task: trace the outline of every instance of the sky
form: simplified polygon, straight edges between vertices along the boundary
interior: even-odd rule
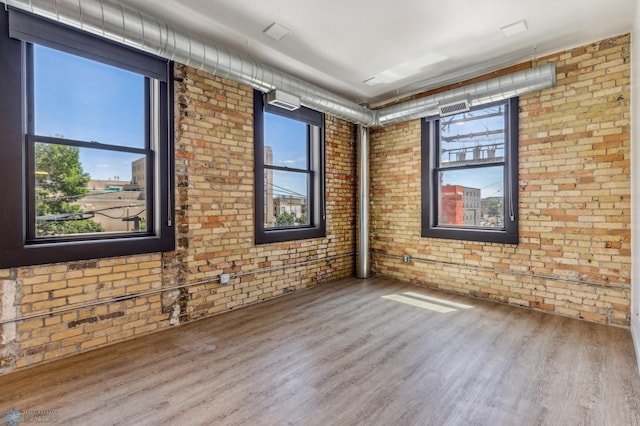
[[[55,136],[84,141],[90,141],[144,148],[144,77],[127,71],[37,45],[34,48],[35,74],[34,82],[35,104],[35,130],[38,135]],[[273,114],[265,113],[265,144],[271,146],[273,151],[273,165],[303,169],[307,168],[306,124]],[[118,178],[122,181],[131,181],[131,164],[140,155],[80,148],[80,160],[84,170],[94,179],[104,180]],[[307,196],[306,175],[290,172],[274,172],[274,194]]]
[[[40,46],[34,46],[35,74],[34,82],[35,102],[35,134],[46,136],[61,136],[65,138],[144,148],[144,77],[128,71]],[[474,146],[480,145],[484,153],[492,146],[497,147],[496,156],[504,156],[503,135],[493,133],[503,128],[504,119],[499,114],[461,123],[462,113],[441,120],[441,135],[443,139],[441,157],[442,164],[452,160],[459,151],[466,150],[469,160]],[[303,169],[307,167],[306,124],[265,112],[265,145],[271,146],[273,153],[273,165]],[[131,181],[131,165],[140,155],[82,148],[80,152],[80,160],[84,170],[95,180],[117,179],[124,181]],[[473,170],[457,171],[451,170],[443,172],[442,183],[482,189],[482,198],[503,195],[503,170],[500,166]],[[274,195],[307,195],[306,174],[291,172],[274,172]],[[465,118],[490,113],[499,113],[496,106],[476,112],[463,113]],[[467,138],[457,136],[473,133],[477,134],[483,132],[487,135]]]
[[[35,133],[44,136],[61,136],[65,138],[144,148],[144,77],[133,73],[86,59],[36,45],[34,49],[35,73],[34,77],[35,115]],[[82,148],[80,152],[80,160],[85,172],[89,173],[93,179],[112,179],[116,177],[123,181],[131,181],[131,162],[138,159],[140,155]]]
[[[307,124],[270,113],[264,113],[264,145],[272,147],[273,157],[272,165],[283,167],[288,167],[300,169],[306,169],[308,165],[307,140]],[[274,195],[307,196],[307,174],[291,172],[274,171],[273,177]]]

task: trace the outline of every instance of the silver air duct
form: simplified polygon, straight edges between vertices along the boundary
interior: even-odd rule
[[[316,86],[257,61],[248,56],[240,55],[201,39],[130,7],[110,0],[1,0],[6,4],[124,44],[152,54],[221,76],[250,86],[265,93],[278,89],[299,98],[302,104],[308,107],[366,127],[383,126],[437,114],[440,108],[467,98],[471,107],[551,87],[555,84],[555,64],[550,64],[463,87],[431,96],[401,103],[376,111],[371,110]]]
[[[367,126],[375,125],[375,113],[370,110],[316,86],[263,64],[247,56],[242,56],[198,38],[128,6],[110,0],[3,0],[6,4],[29,12],[118,42],[152,54],[248,85],[263,92],[269,92],[277,88],[300,98],[301,103],[308,107],[349,121]]]
[[[510,98],[535,91],[553,87],[556,81],[555,63],[550,63],[545,65],[521,71],[426,97],[401,103],[378,110],[377,115],[376,125],[383,126],[439,114],[442,107],[451,105],[467,99],[470,107],[476,106]]]
[[[369,277],[370,269],[369,228],[369,129],[363,126],[358,126],[357,150],[358,186],[358,205],[357,234],[356,277],[365,279]]]

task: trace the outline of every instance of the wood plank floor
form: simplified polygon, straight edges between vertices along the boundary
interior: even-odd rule
[[[437,292],[376,277],[368,280],[347,279],[71,358],[0,377],[0,419],[9,410],[54,410],[58,424],[97,425],[179,424],[186,425],[622,425],[640,425],[640,382],[629,331]]]

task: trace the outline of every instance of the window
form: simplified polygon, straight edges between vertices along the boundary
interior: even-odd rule
[[[518,193],[517,189],[518,169],[518,106],[517,97],[509,100],[474,108],[467,112],[447,116],[424,119],[422,126],[422,237],[428,237],[518,244]]]
[[[255,137],[256,244],[321,237],[325,236],[324,187],[324,117],[321,113],[302,107],[294,111],[290,111],[264,103],[264,94],[255,90],[254,95]]]
[[[173,211],[173,168],[170,120],[171,112],[171,67],[167,61],[10,8],[0,19],[0,25],[7,36],[1,38],[0,89],[4,95],[0,105],[0,133],[2,140],[5,178],[0,194],[7,208],[0,212],[0,230],[6,237],[0,243],[0,267],[6,267],[141,253],[174,250]]]

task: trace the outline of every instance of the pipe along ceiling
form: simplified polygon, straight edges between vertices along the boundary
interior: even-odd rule
[[[256,61],[248,56],[238,54],[201,39],[180,29],[174,28],[154,17],[143,13],[131,7],[109,0],[3,0],[5,4],[115,41],[158,56],[245,84],[264,93],[277,89],[298,97],[302,105],[366,127],[377,127],[438,114],[440,106],[463,100],[471,107],[555,86],[555,64],[552,63],[422,98],[400,103],[377,110],[372,110],[298,78]]]

